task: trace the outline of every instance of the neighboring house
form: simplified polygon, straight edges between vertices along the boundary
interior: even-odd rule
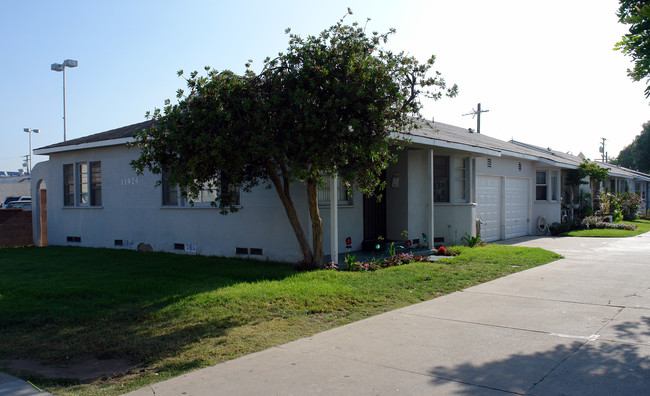
[[[650,208],[647,197],[650,189],[650,175],[608,163],[596,162],[602,167],[610,168],[608,178],[604,183],[605,190],[608,192],[615,193],[629,192],[641,194],[644,198],[643,213]]]
[[[393,136],[399,160],[386,170],[387,186],[381,201],[364,197],[356,189],[346,190],[338,180],[331,180],[319,191],[319,204],[324,224],[324,245],[326,254],[361,249],[364,241],[387,240],[403,241],[405,230],[413,244],[460,243],[465,235],[475,235],[479,230],[483,239],[490,241],[535,234],[539,223],[561,221],[561,176],[563,170],[577,167],[578,163],[556,155],[441,123],[435,123],[432,128],[426,126],[407,135],[397,133]],[[298,261],[302,255],[281,203],[274,190],[260,187],[249,193],[240,192],[239,212],[223,216],[209,204],[216,194],[204,190],[193,207],[183,200],[177,188],[153,173],[136,175],[129,163],[140,155],[138,149],[126,147],[134,131],[148,127],[152,121],[148,121],[40,148],[34,154],[49,156],[49,160],[36,165],[32,171],[32,196],[41,197],[43,182],[47,187],[47,211],[40,207],[40,198],[33,198],[35,244],[68,245],[136,249],[227,256],[247,256],[271,260]],[[306,193],[303,185],[296,183],[292,188],[293,199],[304,230],[310,232]]]
[[[650,187],[650,175],[611,164],[597,161],[592,161],[602,168],[608,169],[609,177],[601,183],[601,186],[596,186],[589,182],[588,178],[584,179],[587,183],[579,187],[581,192],[590,194],[592,197],[600,192],[600,189],[604,187],[605,191],[612,192],[638,192],[644,197],[644,203],[642,209],[644,211],[650,207],[646,198]],[[568,153],[564,153],[548,148],[547,149],[512,140],[511,142],[521,146],[533,149],[541,152],[545,152],[558,158],[562,158],[562,161],[578,166],[585,160],[585,156],[581,153],[577,156]],[[564,203],[570,203],[573,199],[568,195],[569,189],[566,189],[563,199]],[[562,172],[562,185],[565,186],[566,170]]]

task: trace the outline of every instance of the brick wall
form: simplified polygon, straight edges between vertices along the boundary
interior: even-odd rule
[[[21,209],[2,209],[0,212],[0,246],[24,246],[33,244],[32,225],[32,211],[24,211]]]

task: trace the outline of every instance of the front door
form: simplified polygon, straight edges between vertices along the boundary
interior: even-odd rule
[[[364,197],[363,203],[364,225],[364,240],[368,241],[377,240],[380,236],[386,239],[386,197],[384,192],[381,201],[378,202],[376,197]]]

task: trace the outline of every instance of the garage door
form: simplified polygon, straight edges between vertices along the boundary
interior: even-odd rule
[[[505,178],[505,239],[521,236],[528,235],[529,224],[528,219],[528,212],[529,194],[528,179]]]
[[[501,178],[490,176],[477,176],[476,185],[476,190],[477,212],[479,219],[481,219],[481,238],[485,241],[495,241],[501,239],[500,235],[502,214],[501,203]]]

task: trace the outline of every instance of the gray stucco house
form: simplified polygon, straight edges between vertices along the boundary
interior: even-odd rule
[[[319,192],[326,254],[338,253],[348,246],[350,250],[361,250],[363,243],[380,237],[390,240],[403,240],[404,230],[414,243],[460,243],[465,234],[474,235],[480,230],[483,239],[490,241],[535,234],[539,221],[550,223],[562,220],[561,200],[562,170],[575,168],[580,164],[576,160],[511,142],[506,142],[446,124],[433,123],[432,127],[424,126],[408,135],[397,133],[393,135],[394,145],[403,147],[398,152],[398,161],[386,170],[387,189],[381,202],[365,198],[356,190],[347,191],[333,179]],[[156,188],[161,176],[148,173],[139,176],[130,168],[130,161],[139,156],[138,149],[126,147],[134,131],[148,127],[152,121],[148,121],[36,149],[34,154],[49,155],[49,160],[36,165],[32,171],[32,197],[39,197],[46,193],[46,209],[40,207],[40,199],[34,199],[34,239],[36,244],[63,245],[135,249],[139,246],[149,246],[155,251],[227,256],[247,256],[271,260],[296,261],[301,258],[300,250],[281,203],[274,190],[261,187],[250,193],[239,193],[240,212],[223,216],[209,204],[214,194],[205,190],[193,207],[183,201],[177,188],[164,182]],[[291,190],[304,230],[310,230],[305,189],[297,183]]]

